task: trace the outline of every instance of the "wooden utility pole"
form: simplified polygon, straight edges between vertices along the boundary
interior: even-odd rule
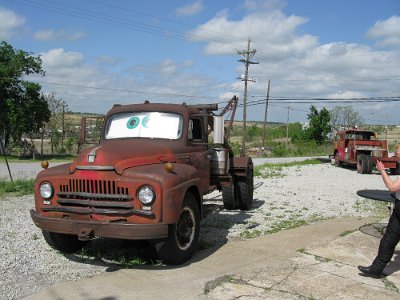
[[[289,118],[290,106],[288,106],[287,118],[286,131],[286,146],[288,146],[288,140],[289,124]]]
[[[245,72],[244,77],[240,80],[244,81],[244,85],[243,114],[243,130],[242,143],[241,156],[243,157],[245,156],[245,152],[246,130],[246,121],[247,109],[246,105],[247,99],[247,85],[248,81],[256,82],[255,81],[254,79],[249,79],[248,77],[248,73],[249,65],[252,64],[258,64],[258,62],[255,62],[251,61],[256,52],[254,48],[251,52],[250,49],[250,45],[251,41],[249,38],[248,41],[247,50],[239,51],[238,50],[238,54],[243,56],[243,59],[240,59],[239,62],[243,62],[245,65]]]
[[[63,151],[64,147],[64,142],[65,126],[65,106],[63,102],[62,107],[62,129],[61,144],[61,148]]]
[[[266,101],[265,114],[264,120],[263,135],[263,139],[262,143],[263,147],[265,147],[266,137],[266,130],[267,118],[268,106],[270,90],[270,80],[268,80],[267,99],[266,97]]]

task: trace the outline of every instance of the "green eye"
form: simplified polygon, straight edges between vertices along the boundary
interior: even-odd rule
[[[128,129],[132,129],[136,128],[139,124],[140,120],[139,118],[135,116],[136,117],[132,117],[128,120],[126,125]]]
[[[142,121],[142,126],[148,128],[148,123],[150,119],[150,116],[148,115],[144,117]]]

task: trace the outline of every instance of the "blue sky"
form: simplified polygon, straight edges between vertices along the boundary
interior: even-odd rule
[[[290,121],[306,121],[311,103],[299,103],[298,99],[323,99],[313,103],[317,108],[352,105],[360,114],[366,123],[398,124],[399,102],[386,100],[400,100],[400,1],[396,0],[263,0],[212,0],[179,1],[77,0],[68,1],[24,0],[0,0],[0,40],[5,40],[15,48],[41,55],[46,76],[30,78],[41,84],[45,93],[55,91],[58,97],[66,101],[71,111],[105,113],[115,103],[139,103],[147,99],[154,102],[219,103],[221,107],[235,94],[243,101],[243,82],[237,79],[244,73],[244,65],[237,60],[243,58],[236,53],[247,48],[247,38],[251,38],[251,49],[257,50],[253,60],[260,64],[250,66],[249,77],[257,79],[248,86],[248,120],[263,120],[267,82],[271,80],[270,103],[267,120],[286,123],[288,108]],[[379,98],[385,102],[361,102],[357,99],[373,100]],[[241,119],[240,107],[236,118]]]

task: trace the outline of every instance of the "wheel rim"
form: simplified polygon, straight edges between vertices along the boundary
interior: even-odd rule
[[[176,233],[177,244],[180,249],[183,250],[187,250],[191,245],[194,239],[195,234],[196,222],[195,218],[194,213],[190,208],[186,207],[185,207],[182,212],[179,220],[177,224]]]

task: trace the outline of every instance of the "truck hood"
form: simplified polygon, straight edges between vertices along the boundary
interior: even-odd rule
[[[136,166],[140,166],[152,164],[171,162],[176,162],[176,158],[171,147],[153,140],[139,140],[134,142],[131,140],[113,140],[111,141],[105,141],[97,146],[86,149],[77,157],[70,167],[70,172],[73,173],[76,169],[85,170],[115,170],[118,174],[122,174],[125,169]]]

